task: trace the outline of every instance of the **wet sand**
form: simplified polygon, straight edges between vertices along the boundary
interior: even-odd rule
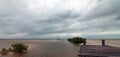
[[[4,48],[9,48],[10,44],[15,43],[19,43],[19,42],[27,44],[29,46],[28,51],[26,54],[9,54],[4,56],[0,56],[1,57],[78,57],[77,54],[78,56],[79,48],[81,46],[75,46],[67,41],[65,40],[0,40],[1,44],[0,42],[0,49],[6,47]]]

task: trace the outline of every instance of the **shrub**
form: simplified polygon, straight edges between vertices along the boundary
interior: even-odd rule
[[[24,44],[20,43],[16,43],[11,45],[13,49],[14,52],[24,52],[22,51],[27,50],[28,46]]]
[[[80,44],[86,42],[86,39],[85,39],[81,37],[72,37],[74,38],[69,38],[68,41],[74,44]]]
[[[2,51],[6,50],[6,48],[2,48]]]
[[[13,51],[11,47],[9,47],[8,50],[10,52],[12,52]]]
[[[9,52],[7,52],[6,48],[2,48],[1,55],[5,55]]]

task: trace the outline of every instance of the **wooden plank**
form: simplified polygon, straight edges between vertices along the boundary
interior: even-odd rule
[[[117,56],[115,57],[119,56],[120,57],[120,48],[116,47],[108,46],[109,45],[104,46],[98,45],[81,45],[80,48],[79,54],[80,52],[79,56],[87,56],[85,55],[89,56],[93,56],[106,57],[110,57],[111,56],[112,57]]]

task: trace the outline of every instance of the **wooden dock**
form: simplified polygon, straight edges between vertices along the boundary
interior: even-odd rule
[[[77,56],[82,57],[120,57],[120,48],[119,47],[115,47],[106,45],[105,46],[99,45],[81,45],[80,48],[79,55]]]

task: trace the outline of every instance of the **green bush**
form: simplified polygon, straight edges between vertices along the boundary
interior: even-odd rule
[[[6,48],[2,48],[2,51],[6,50]]]
[[[69,38],[68,41],[74,44],[80,44],[86,42],[86,39],[85,39],[81,37],[72,37],[74,38]]]
[[[24,44],[20,43],[16,43],[11,45],[13,49],[14,52],[24,52],[22,51],[27,50],[28,46]]]
[[[1,53],[1,55],[7,55],[8,53],[6,49],[7,48],[2,48]]]

